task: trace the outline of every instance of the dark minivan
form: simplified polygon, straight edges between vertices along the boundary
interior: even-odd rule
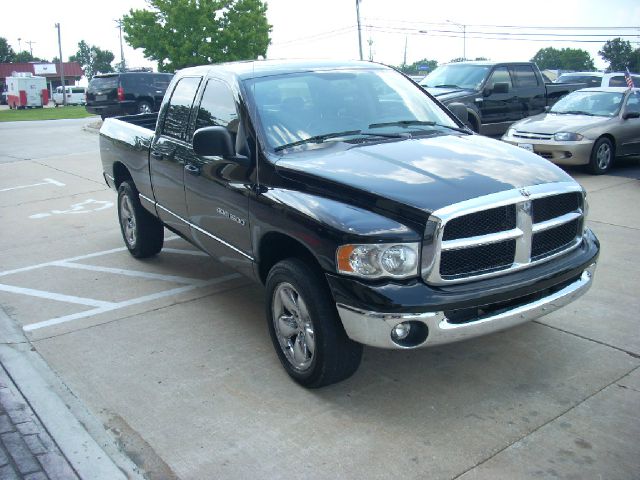
[[[103,119],[111,116],[142,113],[151,113],[159,110],[165,92],[174,74],[166,73],[136,72],[121,72],[123,73],[102,74],[94,76],[88,85],[86,109],[90,113],[100,115]]]

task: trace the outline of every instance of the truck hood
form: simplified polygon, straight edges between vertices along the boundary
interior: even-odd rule
[[[580,133],[587,130],[604,125],[617,117],[609,117],[582,115],[544,113],[519,121],[511,127],[522,132],[534,133],[553,134],[559,132],[569,132]]]
[[[471,95],[475,93],[474,91],[469,89],[455,88],[442,88],[428,87],[430,88],[423,87],[426,91],[439,100],[443,102]]]
[[[308,150],[288,153],[276,161],[276,168],[282,176],[298,180],[333,195],[340,195],[340,187],[344,185],[373,195],[377,200],[369,208],[378,208],[386,203],[397,203],[391,210],[397,210],[400,205],[430,213],[445,206],[473,198],[501,191],[544,183],[572,181],[571,177],[551,163],[532,153],[496,140],[476,135],[442,135],[428,138],[413,138],[373,144],[355,145],[340,142],[323,144]]]

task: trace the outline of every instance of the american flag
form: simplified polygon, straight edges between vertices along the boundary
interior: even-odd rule
[[[634,88],[634,83],[628,68],[626,68],[625,75],[625,80],[628,87],[629,89]]]

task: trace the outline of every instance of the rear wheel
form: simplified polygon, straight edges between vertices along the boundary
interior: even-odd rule
[[[299,259],[292,258],[280,262],[271,269],[267,278],[266,287],[267,302],[266,306],[269,330],[274,347],[283,366],[287,372],[297,383],[309,388],[317,388],[341,381],[353,375],[359,366],[362,354],[362,345],[350,340],[344,330],[325,281],[316,267]]]
[[[140,114],[152,113],[152,108],[150,103],[146,101],[142,101],[138,103],[137,111]]]
[[[145,258],[153,256],[160,252],[163,246],[164,234],[163,226],[159,219],[155,217],[141,206],[138,193],[134,186],[130,182],[126,181],[120,185],[118,192],[118,211],[119,221],[123,238],[128,249],[133,256],[137,258]]]
[[[595,175],[600,175],[606,173],[610,168],[613,163],[615,152],[613,144],[608,138],[603,137],[596,141],[592,150],[588,167],[589,172]]]

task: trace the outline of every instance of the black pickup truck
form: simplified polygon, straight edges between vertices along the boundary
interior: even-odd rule
[[[527,62],[500,63],[484,61],[454,63],[440,66],[420,81],[420,85],[444,104],[460,103],[466,105],[468,112],[468,126],[477,132],[487,135],[502,135],[514,121],[544,112],[546,106],[551,106],[559,99],[571,92],[587,85],[581,83],[569,84],[559,84],[545,83],[544,79],[535,63]]]
[[[276,352],[290,377],[306,387],[319,387],[350,377],[359,366],[363,345],[386,348],[410,349],[452,342],[501,330],[552,312],[582,295],[591,285],[599,249],[598,240],[585,225],[586,203],[584,190],[560,169],[529,151],[472,133],[449,111],[408,78],[387,67],[373,63],[293,62],[261,61],[188,68],[179,72],[169,87],[159,113],[107,119],[100,130],[100,147],[106,183],[117,191],[119,221],[126,246],[135,257],[150,257],[162,251],[164,226],[216,258],[265,285],[267,323]]]

